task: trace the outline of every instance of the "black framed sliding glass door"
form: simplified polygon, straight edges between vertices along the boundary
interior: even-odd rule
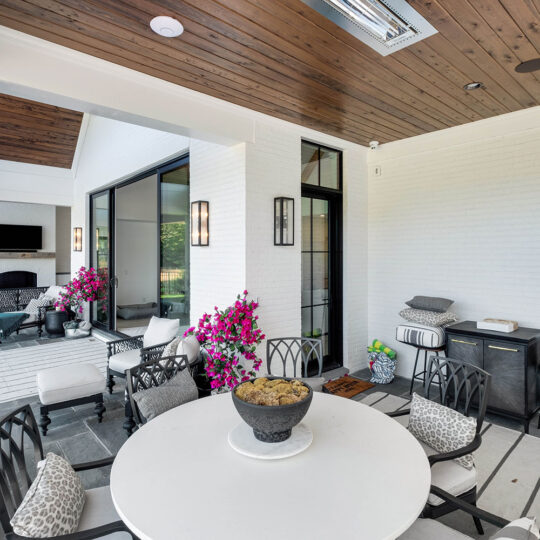
[[[342,207],[341,180],[341,152],[303,141],[302,149],[302,335],[306,337],[321,338],[323,345],[323,369],[328,370],[342,365]]]

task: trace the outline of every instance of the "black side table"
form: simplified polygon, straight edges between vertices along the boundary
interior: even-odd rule
[[[46,332],[50,335],[57,336],[64,336],[64,330],[63,323],[69,321],[69,316],[68,312],[64,311],[48,310],[45,314],[45,328]]]

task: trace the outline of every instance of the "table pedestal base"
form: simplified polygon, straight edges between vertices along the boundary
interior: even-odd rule
[[[290,438],[282,442],[274,443],[267,443],[257,440],[254,435],[252,428],[243,422],[230,431],[228,435],[228,440],[231,447],[240,454],[253,458],[266,460],[281,459],[294,456],[304,451],[311,445],[313,438],[313,433],[305,424],[301,423],[293,428]]]

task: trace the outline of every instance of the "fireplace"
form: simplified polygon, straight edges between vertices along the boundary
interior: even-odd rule
[[[33,272],[25,271],[9,271],[0,273],[0,288],[10,288],[33,287],[37,287],[37,274]]]

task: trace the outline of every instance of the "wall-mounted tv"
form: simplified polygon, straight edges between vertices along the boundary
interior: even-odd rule
[[[12,225],[0,224],[0,251],[34,251],[42,249],[42,226]]]

